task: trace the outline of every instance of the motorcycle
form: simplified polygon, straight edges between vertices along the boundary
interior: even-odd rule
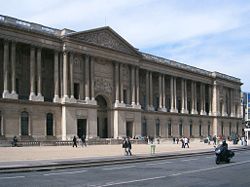
[[[223,162],[230,163],[230,161],[234,156],[235,155],[233,151],[229,150],[222,146],[219,146],[215,148],[216,160],[215,159],[216,164],[220,164],[220,162]]]

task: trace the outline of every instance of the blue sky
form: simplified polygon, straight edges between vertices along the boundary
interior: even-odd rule
[[[40,0],[0,0],[0,14],[6,15],[60,29],[67,28],[78,31],[100,27],[107,25],[111,27],[126,40],[132,45],[142,51],[200,68],[212,71],[216,71],[236,77],[241,79],[244,84],[241,90],[250,92],[250,84],[248,76],[248,70],[250,66],[250,1],[246,0]]]

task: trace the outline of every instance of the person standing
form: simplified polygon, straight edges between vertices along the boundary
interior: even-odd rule
[[[77,149],[77,139],[75,135],[73,138],[73,148],[75,146]]]
[[[124,139],[122,147],[125,149],[125,153],[128,157],[128,155],[132,156],[132,155],[131,151],[132,147],[131,143],[128,137]]]
[[[83,148],[83,146],[87,147],[86,140],[86,138],[84,134],[81,136],[82,146]]]

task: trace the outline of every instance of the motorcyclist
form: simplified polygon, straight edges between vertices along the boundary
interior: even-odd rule
[[[221,147],[223,148],[223,155],[224,153],[227,157],[228,155],[228,143],[227,145],[226,140],[223,140],[222,143]]]

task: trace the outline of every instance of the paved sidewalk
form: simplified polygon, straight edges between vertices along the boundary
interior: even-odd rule
[[[52,166],[84,164],[89,163],[98,162],[99,164],[102,162],[111,162],[127,160],[131,159],[137,160],[145,158],[150,158],[152,156],[150,150],[150,145],[144,144],[132,144],[132,157],[128,156],[124,156],[124,151],[121,145],[92,145],[85,147],[81,147],[74,148],[71,146],[52,146],[30,147],[0,147],[0,172],[2,172],[6,169],[11,168],[25,168],[25,169],[34,167],[43,166]],[[202,152],[211,152],[214,150],[214,146],[212,145],[205,144],[201,142],[195,142],[190,144],[190,148],[181,149],[181,144],[173,144],[169,142],[168,143],[156,144],[156,152],[153,157],[160,157],[160,156],[190,154]],[[234,145],[229,143],[229,149],[246,148],[246,146]]]

